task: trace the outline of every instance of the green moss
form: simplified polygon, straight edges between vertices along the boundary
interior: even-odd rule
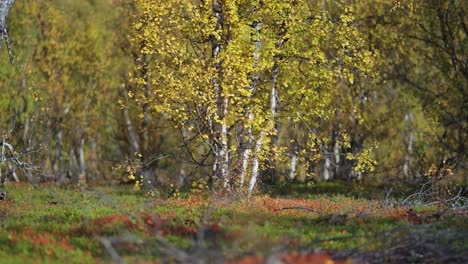
[[[309,202],[315,206],[319,213],[294,210],[279,211],[274,208],[276,202],[286,200],[269,198],[259,203],[248,203],[242,202],[224,203],[213,208],[203,202],[191,204],[190,196],[187,200],[146,198],[128,188],[127,192],[121,187],[100,187],[93,190],[83,192],[46,185],[37,190],[24,186],[10,185],[6,187],[15,199],[0,205],[0,258],[3,263],[30,263],[30,261],[46,263],[81,263],[108,262],[111,257],[96,238],[100,236],[111,237],[125,237],[130,235],[135,242],[119,243],[114,245],[117,251],[126,259],[138,260],[153,259],[162,253],[157,250],[159,242],[155,238],[156,234],[163,234],[168,241],[183,250],[191,251],[195,244],[197,229],[205,220],[209,229],[216,225],[217,229],[206,236],[205,245],[209,248],[224,252],[230,256],[237,256],[249,253],[265,255],[278,245],[286,245],[286,249],[293,250],[321,248],[336,250],[350,250],[375,240],[375,235],[402,225],[412,225],[405,217],[405,209],[395,209],[383,207],[378,201],[366,199],[364,195],[354,195],[353,188],[339,183],[320,183],[311,187],[304,185],[298,186],[297,195],[306,189],[311,192],[302,193],[301,200],[287,200]],[[464,216],[451,215],[437,220],[430,220],[436,230],[468,230]],[[437,208],[428,206],[414,208],[416,213],[434,212]],[[365,210],[367,217],[358,216],[360,210]],[[388,210],[396,210],[393,217],[388,216]],[[466,243],[461,242],[456,245],[461,248],[466,247]]]

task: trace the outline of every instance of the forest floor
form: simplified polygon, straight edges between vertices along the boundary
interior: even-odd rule
[[[65,188],[48,184],[35,189],[29,185],[8,183],[6,187],[9,195],[8,200],[0,202],[0,259],[2,263],[106,263],[114,261],[118,263],[386,263],[409,262],[468,263],[468,212],[463,205],[457,207],[439,203],[423,203],[419,192],[417,201],[405,193],[345,183],[320,183],[312,186],[304,184],[285,185],[249,199],[219,197],[203,195],[197,192],[177,193],[177,197],[157,198],[133,191],[131,186],[98,187],[85,189]],[[466,198],[458,196],[457,203],[466,202]]]

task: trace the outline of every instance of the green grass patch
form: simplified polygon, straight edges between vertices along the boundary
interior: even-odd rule
[[[466,232],[468,225],[464,214],[448,214],[438,219],[431,217],[439,208],[428,206],[415,207],[411,212],[408,208],[390,207],[383,205],[382,201],[371,197],[378,197],[381,193],[372,194],[380,189],[361,189],[338,182],[334,183],[320,183],[313,186],[301,185],[279,186],[273,195],[253,197],[249,200],[214,199],[205,196],[185,195],[180,198],[161,199],[144,197],[141,193],[133,192],[130,187],[114,186],[82,191],[72,188],[66,189],[51,185],[44,185],[35,190],[26,185],[10,184],[6,187],[11,197],[10,201],[0,202],[0,258],[3,263],[98,263],[111,261],[109,250],[102,245],[102,237],[111,241],[112,247],[125,261],[138,262],[159,259],[168,260],[162,239],[175,248],[188,253],[194,252],[200,247],[231,258],[251,254],[265,256],[274,248],[281,248],[292,252],[321,248],[339,252],[358,249],[363,246],[379,248],[384,245],[375,241],[376,237],[400,226],[417,226],[432,225],[439,231]],[[466,242],[459,241],[457,247],[467,247]],[[285,195],[287,188],[294,188],[291,195]]]

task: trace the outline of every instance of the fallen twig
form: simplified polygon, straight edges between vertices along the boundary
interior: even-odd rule
[[[105,249],[114,260],[117,263],[122,264],[124,263],[122,259],[115,249],[114,248],[111,240],[105,237],[102,237],[96,236],[96,239],[102,244]]]
[[[296,209],[309,211],[315,213],[321,213],[313,209],[307,207],[297,206],[289,206],[287,207],[283,207],[278,210],[292,210]]]

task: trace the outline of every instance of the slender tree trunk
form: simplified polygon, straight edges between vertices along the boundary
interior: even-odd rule
[[[340,126],[339,122],[337,122],[333,130],[332,140],[333,148],[333,175],[336,177],[349,177],[346,175],[340,175],[341,172],[342,174],[340,163],[341,159],[340,158],[340,147],[338,141],[339,132]],[[336,118],[339,119],[339,117]]]
[[[246,139],[242,139],[245,144],[244,144],[241,156],[242,160],[242,167],[240,183],[240,187],[242,188],[245,181],[245,176],[246,178],[249,163],[252,145],[252,129],[249,125],[247,132]],[[255,48],[253,52],[254,61],[253,64],[253,69],[257,68],[258,64],[258,60],[260,59],[260,52],[262,47],[260,37],[260,31],[261,21],[254,21],[252,25],[255,30],[255,35],[254,44]],[[257,88],[259,79],[258,75],[254,74],[252,78],[250,89],[252,96]],[[254,117],[253,113],[249,110],[247,110],[249,122],[252,124]],[[258,164],[258,157],[257,162]]]
[[[274,64],[271,75],[270,84],[270,125],[271,129],[275,128],[276,121],[275,120],[276,116],[277,104],[277,85],[279,73],[279,65],[278,61],[279,59],[276,55],[274,58]],[[261,130],[260,134],[255,143],[255,148],[253,154],[252,168],[251,177],[249,184],[249,196],[251,195],[255,187],[256,183],[258,179],[259,161],[259,156],[262,146],[264,139],[265,134],[265,130]],[[276,43],[276,49],[283,49],[283,43],[280,36]],[[274,163],[274,157],[270,156],[270,163],[274,166],[270,170],[271,173],[274,174],[276,167]],[[270,153],[273,153],[273,149],[276,135],[274,135],[272,139],[272,143],[270,145]]]
[[[87,171],[91,172],[92,178],[93,181],[97,181],[97,175],[100,174],[104,175],[105,174],[101,172],[103,171],[99,171],[98,162],[97,164],[98,158],[98,149],[95,137],[91,137],[90,149],[89,158],[89,170]]]
[[[293,180],[296,178],[297,168],[297,159],[299,148],[297,136],[297,127],[293,125],[292,129],[292,133],[291,138],[294,142],[292,144],[290,152],[291,152],[290,160],[290,164],[289,168],[288,175],[289,180]]]
[[[263,129],[255,143],[255,148],[253,154],[252,170],[250,179],[248,192],[250,197],[254,190],[255,186],[257,182],[259,169],[259,154],[261,150],[265,133]]]
[[[73,148],[70,148],[69,154],[68,167],[67,173],[71,179],[71,181],[75,183],[78,182],[78,175],[75,173],[79,170],[78,166],[79,168],[76,152]]]
[[[215,162],[213,166],[214,172],[213,177],[223,180],[223,187],[226,188],[229,182],[229,164],[228,141],[228,129],[226,121],[226,117],[228,113],[228,98],[224,92],[222,86],[222,68],[220,56],[221,48],[221,41],[214,35],[211,36],[212,52],[212,58],[216,63],[216,74],[212,79],[213,87],[214,91],[217,96],[217,115],[220,121],[216,121],[217,118],[212,117],[214,128],[215,145],[218,145],[214,151],[215,155]],[[216,0],[213,3],[213,12],[216,19],[216,23],[215,30],[220,30],[223,26],[223,2]],[[212,180],[213,184],[214,180]]]
[[[411,177],[410,172],[411,166],[411,162],[413,151],[414,137],[414,133],[412,127],[412,123],[413,117],[412,113],[408,112],[405,116],[405,120],[407,124],[407,131],[408,131],[405,137],[406,144],[406,148],[405,155],[403,163],[403,175],[405,179],[410,179]]]
[[[322,178],[325,180],[330,180],[334,177],[333,176],[331,172],[331,168],[332,164],[330,157],[327,156],[325,159],[322,170]]]
[[[271,82],[270,101],[270,120],[272,127],[275,127],[275,121],[277,106],[277,86],[279,71],[279,66],[277,62],[275,62],[272,72]]]
[[[339,175],[340,173],[340,164],[341,160],[340,155],[340,149],[339,145],[337,141],[335,141],[334,148],[333,148],[335,164],[335,175]]]
[[[9,39],[9,34],[7,28],[6,22],[8,14],[10,9],[13,5],[16,0],[1,0],[0,3],[0,45],[3,41],[3,37],[5,40],[10,61],[11,64],[13,64],[13,57],[11,51]],[[0,47],[1,49],[1,44]]]
[[[251,148],[250,146],[246,146],[244,150],[243,149],[241,157],[242,159],[242,165],[240,179],[240,188],[242,188],[244,184],[248,169],[249,162],[250,158]],[[248,132],[251,133],[251,132],[252,131]]]
[[[270,149],[270,153],[274,153],[273,149],[275,148],[278,149],[279,145],[279,131],[280,127],[276,120],[277,109],[278,105],[278,97],[277,88],[279,73],[280,73],[279,56],[275,55],[274,59],[273,57],[274,62],[271,74],[270,85],[270,123],[271,129],[274,129],[274,133],[271,138]],[[270,156],[270,163],[272,167],[269,170],[273,181],[276,181],[276,166],[275,157]],[[279,35],[276,41],[275,45],[276,49],[281,50],[284,48],[284,44],[282,38],[285,33],[286,35],[286,29],[283,29],[284,32]]]
[[[223,186],[225,188],[227,188],[230,180],[229,177],[229,157],[228,146],[229,148],[228,141],[228,130],[225,117],[226,117],[228,110],[228,98],[224,95],[223,102],[223,114],[221,128],[221,141],[220,158],[222,159],[221,172],[222,178],[224,179]]]
[[[290,166],[289,174],[289,178],[290,180],[294,180],[296,178],[297,164],[297,157],[296,153],[293,153],[291,157]]]
[[[136,130],[130,117],[129,111],[128,110],[126,106],[123,110],[123,113],[126,125],[128,136],[129,142],[135,152],[140,153],[141,153],[141,151]],[[127,90],[124,95],[126,102],[127,106],[129,104],[128,99],[126,95]]]
[[[141,143],[139,152],[141,164],[143,165],[141,171],[144,181],[144,187],[147,189],[151,189],[155,187],[156,181],[156,177],[153,171],[150,167],[145,165],[149,160],[151,155],[154,155],[154,153],[150,153],[149,144],[149,125],[151,122],[151,118],[148,112],[149,106],[148,102],[150,93],[149,80],[148,72],[149,74],[149,60],[146,54],[141,58],[143,65],[140,74],[144,81],[145,81],[143,97],[144,95],[144,101],[142,107],[142,111],[143,119],[141,125]]]
[[[55,158],[53,158],[53,168],[57,176],[58,174],[59,176],[59,181],[60,183],[64,183],[66,179],[67,174],[63,171],[62,157],[63,147],[63,130],[60,124],[59,125],[59,129],[56,135],[57,140],[56,147],[56,154]]]
[[[270,95],[270,126],[275,132],[272,136],[270,146],[270,153],[274,153],[273,149],[278,147],[279,125],[278,127],[276,122],[277,100],[277,89],[278,77],[280,69],[277,61],[275,61],[272,71],[272,74],[270,82],[271,86]],[[276,181],[276,164],[274,156],[270,156],[270,163],[272,167],[269,170],[271,175],[270,175],[273,181]]]
[[[84,178],[85,179],[87,179],[87,166],[85,156],[85,152],[84,148],[85,144],[85,139],[83,138],[82,137],[80,141],[79,152],[79,160],[80,172],[80,176]]]
[[[325,180],[330,180],[335,178],[336,174],[336,165],[337,167],[335,149],[337,145],[337,135],[336,126],[332,129],[331,143],[333,147],[333,152],[331,152],[325,153],[325,160],[322,166],[322,178]]]

